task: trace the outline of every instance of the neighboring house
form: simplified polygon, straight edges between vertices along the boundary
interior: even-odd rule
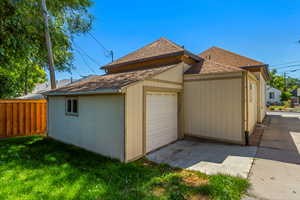
[[[298,88],[296,89],[291,92],[292,95],[291,99],[294,106],[298,106],[300,103],[300,88]]]
[[[37,84],[31,93],[28,94],[20,97],[17,97],[17,99],[42,99],[46,98],[41,94],[52,89],[51,88],[50,82],[46,82],[46,83]],[[60,80],[56,81],[56,85],[58,89],[59,88],[67,85],[71,83],[72,82],[71,79],[62,79],[64,80]]]
[[[198,56],[188,51],[182,47],[166,39],[162,38],[103,67],[107,75],[95,76],[46,93],[48,97],[48,135],[63,142],[70,143],[101,154],[127,162],[138,159],[148,153],[188,135],[197,137],[206,138],[240,144],[245,144],[248,136],[253,132],[256,122],[261,122],[265,114],[265,90],[265,82],[268,78],[267,66],[260,62],[214,47],[204,52]]]
[[[281,91],[275,88],[268,86],[267,87],[266,97],[267,105],[278,104],[282,103],[281,102]]]

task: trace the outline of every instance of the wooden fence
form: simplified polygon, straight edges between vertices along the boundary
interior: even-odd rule
[[[26,136],[43,134],[46,132],[47,116],[47,100],[0,100],[0,137]]]

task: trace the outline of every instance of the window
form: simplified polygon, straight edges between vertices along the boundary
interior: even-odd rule
[[[69,115],[73,115],[77,116],[78,114],[78,99],[76,98],[66,98],[66,105],[65,103],[66,110],[66,114]]]
[[[270,92],[269,95],[269,99],[274,99],[275,97],[275,93],[274,92]]]

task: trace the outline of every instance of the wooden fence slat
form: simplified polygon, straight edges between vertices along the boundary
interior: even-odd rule
[[[45,134],[47,127],[47,100],[0,100],[0,137],[24,136],[28,136],[38,134]]]
[[[44,133],[46,132],[47,124],[47,104],[45,103],[41,103],[42,107],[42,112],[41,117],[42,115],[42,120],[41,125],[42,123],[41,128],[41,132]]]
[[[42,104],[38,103],[36,105],[36,132],[39,133],[40,133],[41,129],[40,127],[41,123],[41,111],[40,107],[41,109],[41,105]]]
[[[17,103],[13,103],[12,106],[13,109],[12,114],[13,116],[12,117],[13,121],[12,122],[13,136],[17,136],[18,134],[18,129],[19,125],[18,120],[18,105]]]
[[[0,137],[5,137],[6,135],[6,105],[1,103],[0,104]]]
[[[35,124],[35,104],[33,103],[31,103],[31,109],[30,114],[31,118],[30,116],[31,120],[31,135],[35,134],[36,133]]]
[[[30,103],[26,103],[25,106],[25,117],[26,115],[25,122],[25,135],[30,135],[30,120],[31,122],[30,117]]]
[[[18,104],[19,106],[19,135],[25,135],[25,110],[24,103],[20,103]]]
[[[6,136],[11,136],[12,132],[12,104],[10,103],[9,102],[6,106]]]

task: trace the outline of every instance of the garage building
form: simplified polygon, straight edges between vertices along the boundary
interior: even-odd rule
[[[214,60],[214,51],[208,51],[209,55],[196,55],[166,39],[162,38],[103,67],[107,74],[96,76],[92,76],[64,87],[56,89],[46,93],[48,100],[48,136],[67,143],[73,144],[94,152],[126,162],[138,159],[148,153],[171,143],[186,136],[190,136],[210,139],[245,145],[248,137],[254,130],[257,122],[261,122],[265,114],[265,107],[262,99],[267,72],[264,64],[256,65],[238,66],[234,63],[226,64]]]

